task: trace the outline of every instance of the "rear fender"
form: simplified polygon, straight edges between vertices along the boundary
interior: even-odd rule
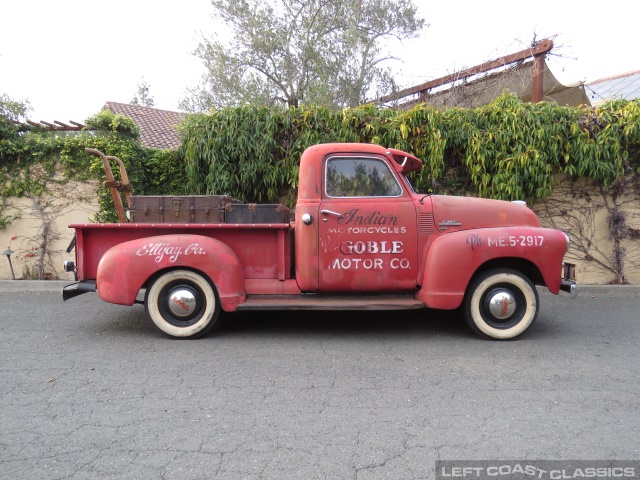
[[[223,311],[234,311],[237,305],[245,301],[244,276],[240,262],[234,251],[224,243],[206,236],[182,234],[176,234],[142,238],[122,243],[110,248],[103,256],[99,263],[97,271],[97,291],[100,298],[106,302],[132,306],[139,291],[152,276],[161,271],[179,268],[185,268],[201,272],[214,283],[218,291]]]
[[[539,271],[544,283],[552,293],[557,294],[560,287],[563,258],[567,248],[567,242],[564,233],[558,230],[536,227],[502,227],[453,232],[439,236],[432,244],[427,255],[424,279],[422,287],[416,294],[416,298],[420,300],[429,308],[442,309],[455,309],[461,305],[467,287],[474,274],[486,263],[501,259],[521,259],[533,265]]]

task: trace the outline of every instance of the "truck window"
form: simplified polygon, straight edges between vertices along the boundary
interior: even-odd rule
[[[385,162],[379,159],[371,158],[349,157],[347,158],[329,158],[326,164],[325,187],[326,195],[330,197],[396,197],[402,195],[402,189],[397,180]]]

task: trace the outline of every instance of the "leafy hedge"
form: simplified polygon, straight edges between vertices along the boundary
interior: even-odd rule
[[[406,112],[384,109],[371,105],[336,112],[322,107],[308,107],[275,109],[247,106],[191,117],[186,124],[184,140],[178,153],[186,163],[187,191],[199,194],[228,194],[251,202],[274,202],[285,197],[292,201],[291,191],[297,187],[298,160],[305,148],[316,143],[337,142],[370,142],[407,151],[421,158],[426,166],[413,180],[419,190],[472,195],[502,199],[525,199],[531,202],[549,195],[555,184],[556,174],[591,178],[606,185],[610,184],[629,169],[640,170],[640,100],[610,102],[598,108],[564,107],[545,102],[534,104],[522,102],[513,95],[505,94],[486,106],[473,109],[455,108],[440,111],[422,104]]]
[[[338,111],[322,107],[276,108],[246,106],[190,116],[182,127],[183,141],[177,152],[141,148],[138,129],[129,118],[103,111],[86,121],[94,130],[63,135],[29,127],[19,127],[0,114],[0,229],[12,220],[2,215],[6,197],[42,193],[48,181],[64,182],[73,179],[105,179],[100,158],[83,151],[87,146],[124,160],[135,195],[227,194],[249,202],[294,204],[300,156],[312,144],[331,142],[370,142],[407,151],[422,159],[426,167],[412,179],[419,191],[472,195],[504,199],[524,199],[532,203],[551,194],[558,172],[577,177],[589,177],[608,186],[629,171],[640,172],[640,100],[611,102],[597,108],[562,107],[552,103],[525,104],[512,95],[503,95],[490,104],[476,109],[454,108],[442,111],[422,105],[407,111],[380,108],[372,105]],[[104,187],[99,191],[101,211],[94,220],[102,222],[117,220],[109,192]]]
[[[72,132],[47,132],[40,128],[31,128],[17,125],[0,116],[0,180],[2,187],[0,197],[0,229],[12,220],[1,213],[7,198],[11,196],[41,195],[49,182],[65,183],[71,180],[82,180],[96,179],[104,182],[105,177],[101,159],[97,156],[86,153],[84,148],[92,148],[121,159],[125,165],[134,194],[159,195],[172,195],[185,193],[185,167],[174,151],[143,148],[140,144],[138,127],[128,118],[105,110],[88,119],[86,124],[90,131]],[[93,220],[100,222],[117,221],[117,217],[108,188],[100,188],[99,193],[100,211]],[[115,177],[119,179],[117,167],[113,165]]]

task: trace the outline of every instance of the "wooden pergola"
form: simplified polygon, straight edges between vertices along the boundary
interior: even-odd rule
[[[36,127],[42,128],[48,131],[78,131],[84,129],[85,125],[81,123],[73,121],[69,121],[70,125],[56,120],[52,123],[44,121],[36,122],[29,120],[25,122],[12,121],[18,125],[28,125]]]
[[[532,91],[531,99],[532,103],[540,102],[544,97],[544,87],[543,83],[546,54],[554,47],[551,39],[544,39],[527,49],[523,50],[452,74],[381,97],[376,102],[380,104],[395,101],[418,94],[418,101],[424,102],[432,89],[466,79],[479,74],[485,73],[520,62],[533,57],[531,77],[532,81]]]

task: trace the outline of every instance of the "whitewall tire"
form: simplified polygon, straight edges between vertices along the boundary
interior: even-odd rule
[[[145,310],[155,326],[162,332],[170,337],[183,339],[200,337],[212,329],[219,321],[221,307],[216,289],[208,280],[198,273],[188,270],[173,270],[159,276],[147,290],[145,297]]]
[[[465,317],[468,324],[476,333],[485,338],[504,340],[516,338],[522,334],[533,324],[537,317],[539,300],[536,288],[528,278],[515,270],[509,269],[494,269],[482,273],[473,279],[468,288],[464,304]]]

